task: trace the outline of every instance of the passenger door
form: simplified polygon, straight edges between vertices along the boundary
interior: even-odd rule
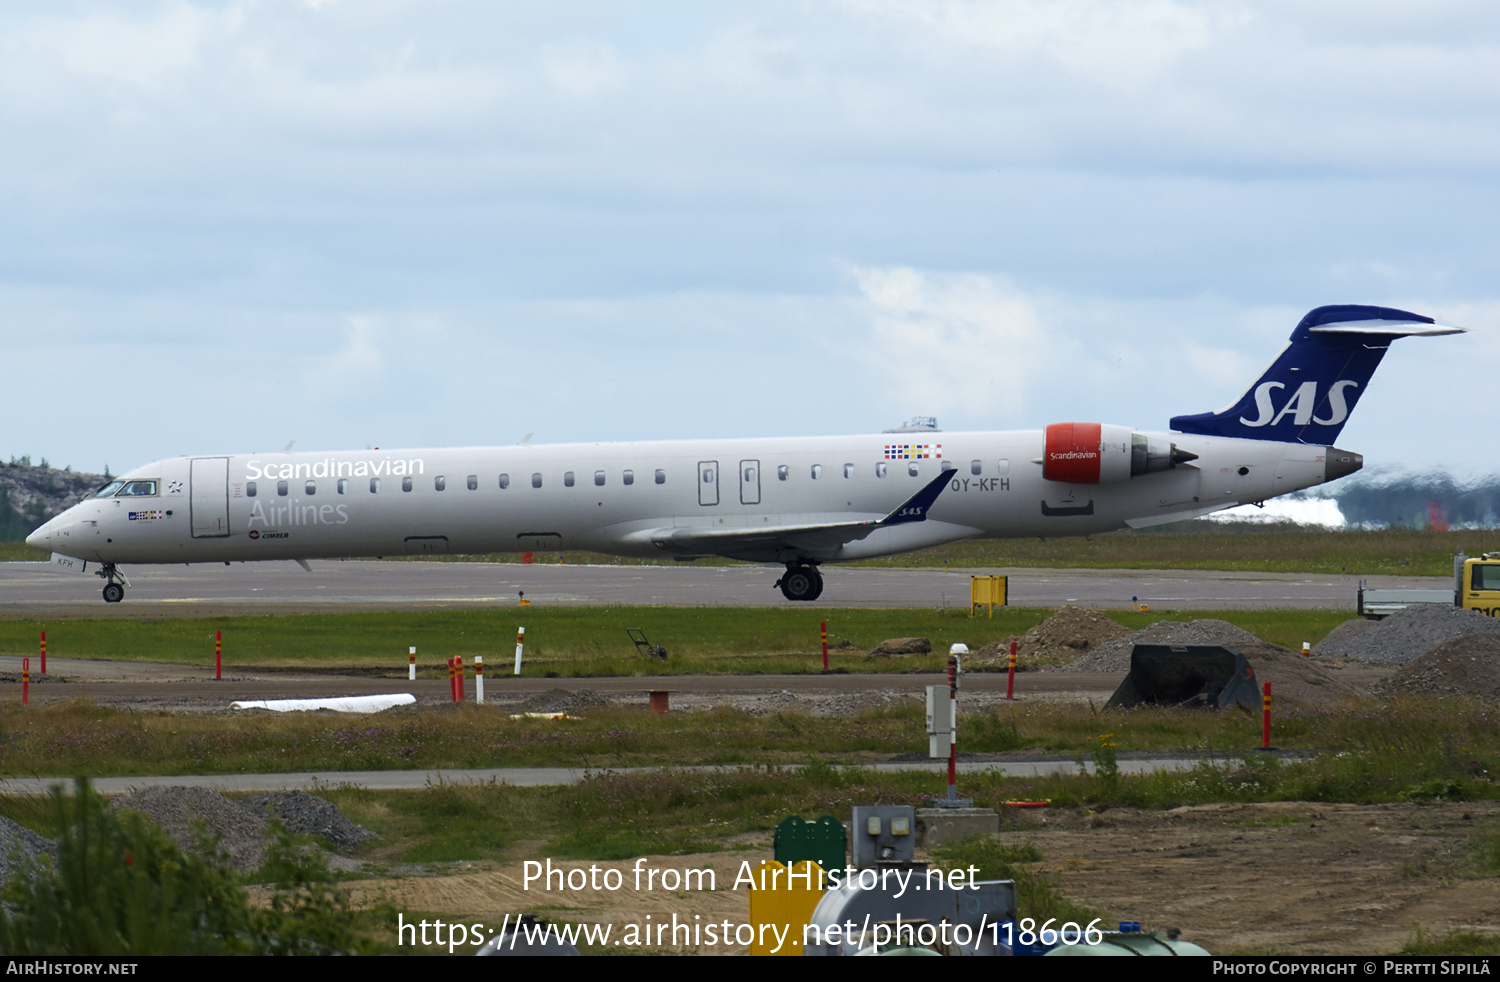
[[[230,533],[228,491],[228,457],[223,457],[192,459],[190,469],[190,505],[192,538],[227,537]]]

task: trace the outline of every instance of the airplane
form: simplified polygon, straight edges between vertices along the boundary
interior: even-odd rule
[[[667,557],[684,562],[713,556],[786,567],[775,585],[789,601],[816,601],[824,587],[819,565],[892,555],[967,539],[1076,536],[1177,522],[1337,480],[1362,468],[1363,456],[1333,446],[1392,340],[1464,332],[1411,312],[1375,306],[1337,305],[1316,308],[1303,318],[1271,365],[1235,402],[1216,412],[1173,417],[1167,433],[1119,425],[1068,421],[1024,431],[884,433],[858,436],[572,444],[312,453],[290,452],[188,456],[156,461],[122,475],[30,534],[27,544],[51,552],[57,566],[82,572],[97,564],[105,602],[121,602],[128,584],[120,565],[289,560],[396,555],[583,550],[628,557]]]

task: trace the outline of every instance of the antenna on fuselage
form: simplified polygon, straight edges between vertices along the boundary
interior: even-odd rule
[[[519,446],[527,446],[531,438],[534,434],[532,432],[528,432],[518,443]]]
[[[295,439],[288,442],[285,446],[281,452],[284,453],[290,453],[296,441]]]

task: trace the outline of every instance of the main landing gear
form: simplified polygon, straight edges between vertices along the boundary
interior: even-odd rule
[[[780,588],[785,598],[791,601],[814,601],[820,596],[823,589],[823,580],[816,566],[805,563],[788,563],[786,573],[774,585]]]
[[[108,563],[95,573],[107,581],[102,591],[103,600],[108,603],[117,603],[122,601],[124,594],[124,588],[120,581],[128,586],[128,580],[117,569],[116,564]]]

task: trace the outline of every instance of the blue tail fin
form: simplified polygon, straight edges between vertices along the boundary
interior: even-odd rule
[[[1433,319],[1390,308],[1355,305],[1336,305],[1317,308],[1306,315],[1293,332],[1286,347],[1255,383],[1232,405],[1218,412],[1174,417],[1169,423],[1173,430],[1186,433],[1332,446],[1391,342],[1400,337],[1462,333],[1462,329],[1437,325]]]

